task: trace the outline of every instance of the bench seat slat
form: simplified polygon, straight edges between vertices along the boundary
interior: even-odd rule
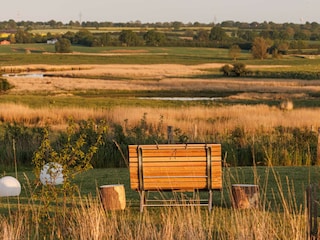
[[[143,161],[144,163],[149,162],[161,162],[164,164],[166,164],[172,162],[206,162],[206,158],[204,157],[182,157],[170,158],[170,159],[163,157],[146,157],[148,158],[143,157]],[[221,157],[217,157],[219,156],[215,157],[212,157],[211,160],[213,162],[221,162]],[[129,163],[131,164],[138,163],[138,158],[134,159],[135,158],[131,158]]]
[[[173,150],[171,149],[178,150],[184,150],[195,151],[199,149],[205,149],[206,147],[210,147],[212,148],[212,152],[218,152],[218,154],[221,150],[221,145],[219,144],[193,144],[187,145],[187,147],[186,148],[184,144],[163,144],[159,145],[129,145],[128,148],[130,155],[136,153],[136,149],[139,147],[143,149],[144,151],[149,150],[169,151]]]
[[[208,146],[217,145],[219,144],[210,144],[198,143],[195,143],[191,144],[155,144],[137,145],[129,145],[129,148],[135,148],[139,146],[140,147],[144,149],[189,149],[203,147]]]
[[[206,182],[200,183],[202,184],[196,183],[184,182],[178,185],[177,184],[173,185],[172,183],[168,183],[159,185],[158,183],[150,184],[152,183],[146,183],[144,186],[144,190],[149,191],[168,190],[193,190],[191,191],[198,190],[205,190],[207,189],[207,185]],[[139,184],[137,183],[132,183],[131,189],[139,191],[140,190],[139,188]],[[220,189],[220,187],[219,183],[212,184],[213,188],[211,189]]]

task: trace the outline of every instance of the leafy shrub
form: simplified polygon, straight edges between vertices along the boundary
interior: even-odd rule
[[[242,63],[234,63],[233,66],[232,72],[236,75],[234,76],[238,76],[237,77],[246,75],[248,71],[247,72],[246,65]]]
[[[220,72],[222,72],[224,76],[234,76],[238,77],[247,75],[250,72],[246,69],[246,65],[242,63],[235,63],[231,66],[227,64],[223,66],[220,68]]]
[[[65,156],[72,154],[71,149],[76,149],[80,152],[86,153],[96,151],[91,155],[90,166],[96,168],[127,167],[128,152],[127,151],[129,144],[143,144],[168,143],[167,130],[163,125],[163,121],[162,116],[157,124],[149,123],[147,118],[147,114],[144,114],[139,123],[130,127],[126,119],[124,127],[118,124],[110,123],[103,133],[99,133],[96,128],[100,125],[90,121],[83,121],[76,124],[77,126],[71,135],[70,128],[67,132],[57,133],[45,141],[51,141],[44,146],[45,129],[38,127],[28,127],[16,124],[10,124],[2,125],[0,133],[0,166],[4,166],[4,169],[13,169],[14,158],[12,148],[15,139],[16,156],[19,167],[27,166],[31,166],[31,160],[40,150],[39,149],[60,153],[59,157],[64,158],[61,154],[64,152]],[[214,142],[222,144],[222,150],[228,164],[233,166],[264,165],[280,165],[287,166],[294,165],[298,166],[303,165],[312,165],[317,164],[317,133],[307,128],[294,128],[278,126],[274,128],[272,132],[266,132],[262,129],[258,129],[254,134],[249,133],[244,129],[239,127],[232,130],[227,134],[209,133],[200,140],[195,139],[187,133],[178,128],[172,129],[172,137],[173,143],[188,143],[191,138],[193,142]],[[96,145],[98,136],[101,145]],[[95,145],[97,148],[89,150]],[[66,144],[71,147],[66,149]]]
[[[225,65],[220,68],[220,72],[222,72],[224,76],[230,76],[232,72],[232,67],[228,64]]]
[[[2,78],[0,78],[0,92],[4,92],[14,87],[14,86],[9,83],[6,79]]]

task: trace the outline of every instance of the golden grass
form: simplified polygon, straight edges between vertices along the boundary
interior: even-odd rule
[[[256,92],[291,93],[313,92],[320,90],[320,81],[305,81],[289,79],[282,80],[278,79],[235,79],[229,78],[207,79],[194,78],[194,76],[204,74],[210,74],[213,68],[217,70],[224,64],[218,63],[210,63],[189,66],[180,64],[156,64],[146,65],[124,64],[86,65],[55,66],[49,65],[36,65],[14,66],[1,67],[0,71],[10,72],[10,71],[23,73],[34,72],[45,72],[49,74],[55,74],[60,77],[31,78],[19,77],[7,77],[8,81],[16,87],[10,91],[13,93],[46,91],[44,92],[65,92],[82,89],[94,89],[141,90],[213,90],[217,91],[240,90],[245,90],[249,92],[256,91]],[[104,80],[96,79],[86,79],[91,76],[98,77],[103,76]],[[112,81],[114,77],[119,78],[123,77],[123,80]],[[257,66],[257,68],[266,68],[271,66]],[[60,76],[73,76],[73,78],[63,77]],[[110,80],[106,79],[110,75]],[[256,67],[252,66],[250,68]]]
[[[178,64],[155,64],[151,65],[119,64],[93,65],[63,66],[41,65],[13,66],[3,68],[10,68],[25,72],[40,70],[50,73],[73,75],[78,78],[46,77],[42,78],[8,77],[8,81],[15,86],[8,94],[39,93],[53,93],[58,96],[62,94],[72,94],[72,90],[87,90],[91,89],[108,90],[146,90],[150,91],[159,90],[183,91],[194,90],[210,90],[220,92],[245,90],[245,93],[238,94],[228,97],[232,99],[258,99],[282,101],[286,99],[306,99],[310,92],[320,92],[320,81],[306,81],[290,79],[275,79],[227,78],[207,79],[189,78],[188,76],[210,73],[209,70],[221,68],[222,63],[209,63],[189,66]],[[194,137],[204,136],[218,132],[226,132],[237,127],[242,127],[249,132],[263,127],[267,131],[278,125],[294,127],[312,127],[316,128],[320,127],[319,109],[294,109],[290,111],[282,111],[278,108],[264,105],[249,106],[241,105],[218,107],[192,107],[172,108],[118,107],[111,110],[79,108],[69,107],[64,108],[46,107],[39,109],[32,109],[25,106],[13,104],[0,104],[0,120],[7,122],[18,122],[28,124],[36,124],[43,125],[48,124],[54,128],[60,128],[65,125],[68,118],[72,117],[77,120],[96,119],[106,119],[122,125],[127,118],[129,124],[134,125],[140,121],[145,112],[149,123],[157,124],[162,115],[165,127],[170,125],[183,131]],[[87,76],[107,76],[121,78],[118,80],[112,80],[88,79]],[[266,68],[271,66],[257,66],[257,68]],[[288,67],[286,66],[272,66],[276,67]]]
[[[280,203],[284,210],[276,208],[268,209],[268,203],[264,203],[263,196],[260,200],[261,208],[243,209],[237,209],[226,207],[215,206],[210,213],[204,208],[198,206],[178,207],[148,208],[141,214],[138,208],[130,205],[123,211],[105,211],[98,197],[94,198],[90,196],[76,198],[78,202],[67,207],[56,208],[52,217],[40,218],[41,211],[49,211],[42,206],[30,201],[26,211],[19,209],[16,215],[0,216],[1,223],[0,234],[1,239],[94,239],[98,240],[113,239],[143,240],[148,239],[153,240],[164,239],[168,240],[175,239],[197,239],[201,240],[216,239],[256,239],[260,240],[269,239],[305,239],[307,232],[307,218],[302,206],[298,209],[294,207],[294,195],[280,198]],[[279,185],[274,190],[282,196],[285,190]],[[289,192],[295,192],[290,187]],[[261,196],[265,194],[262,189]],[[227,175],[227,181],[231,177]],[[231,194],[227,190],[226,195]],[[228,185],[227,189],[232,188]]]
[[[288,111],[283,111],[278,108],[265,105],[257,105],[253,106],[240,105],[217,107],[199,107],[165,108],[137,107],[116,107],[110,110],[102,109],[67,107],[63,108],[49,107],[45,107],[38,109],[34,109],[23,105],[11,104],[0,104],[0,119],[4,122],[13,122],[22,123],[26,125],[37,125],[42,126],[49,125],[54,129],[59,129],[66,126],[68,119],[72,117],[74,120],[102,119],[123,125],[127,124],[132,127],[137,125],[146,112],[147,123],[157,125],[162,117],[165,132],[168,125],[178,128],[192,136],[197,137],[215,133],[226,133],[236,127],[242,127],[248,132],[254,132],[262,128],[266,131],[270,131],[276,126],[305,128],[304,127],[317,129],[320,125],[320,109],[295,109]]]

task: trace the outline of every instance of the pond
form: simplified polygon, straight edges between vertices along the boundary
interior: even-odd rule
[[[5,77],[24,77],[29,78],[27,77],[32,78],[43,78],[44,76],[44,74],[42,73],[21,73],[23,74],[19,73],[11,73],[9,74],[3,74],[0,76]]]

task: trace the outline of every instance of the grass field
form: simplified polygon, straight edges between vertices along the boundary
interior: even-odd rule
[[[306,187],[311,184],[315,184],[315,179],[319,179],[320,173],[319,167],[313,166],[308,167],[247,167],[225,168],[223,175],[224,187],[221,193],[217,191],[214,195],[214,205],[218,207],[230,207],[231,203],[228,195],[232,184],[259,184],[261,193],[265,194],[266,199],[261,199],[275,206],[281,202],[279,193],[284,193],[285,199],[294,201],[297,206],[304,207],[305,201],[304,196]],[[113,168],[109,169],[93,169],[79,175],[72,181],[78,186],[82,196],[90,195],[94,197],[97,195],[97,189],[102,185],[123,184],[125,187],[127,201],[128,205],[138,208],[139,204],[139,196],[137,192],[130,189],[129,170],[125,168]],[[18,178],[21,182],[22,186],[22,192],[20,197],[21,203],[30,193],[28,187],[28,182],[32,183],[36,180],[33,172],[23,168],[18,174]],[[7,199],[2,198],[2,207],[6,207]],[[15,172],[6,172],[5,175],[15,176]],[[289,195],[294,193],[294,197]],[[280,186],[277,184],[281,184],[281,189]]]
[[[207,208],[192,207],[162,208],[148,208],[143,214],[139,214],[138,194],[130,189],[128,169],[94,169],[78,176],[74,181],[79,187],[81,196],[69,203],[67,201],[68,208],[63,207],[65,203],[61,202],[53,203],[51,217],[43,219],[41,207],[44,203],[38,198],[32,197],[37,191],[31,171],[19,172],[18,178],[22,184],[22,193],[20,197],[0,198],[1,218],[3,222],[3,227],[0,234],[6,238],[10,236],[27,236],[27,238],[40,239],[50,236],[54,239],[74,237],[78,239],[120,239],[124,236],[128,239],[155,239],[163,238],[168,239],[194,238],[201,239],[265,239],[270,236],[274,239],[300,239],[307,235],[307,230],[305,210],[305,188],[315,179],[319,177],[319,167],[279,167],[271,168],[261,167],[255,168],[245,167],[243,168],[230,168],[224,169],[224,186],[222,192],[214,192],[214,206],[211,214],[208,213]],[[237,210],[232,208],[230,198],[232,183],[258,184],[260,188],[260,209],[244,210]],[[127,208],[123,211],[104,213],[98,195],[98,186],[106,184],[124,184],[126,193]],[[32,223],[25,219],[29,217],[34,219]],[[7,173],[14,176],[15,172]],[[176,227],[170,228],[173,223]]]

